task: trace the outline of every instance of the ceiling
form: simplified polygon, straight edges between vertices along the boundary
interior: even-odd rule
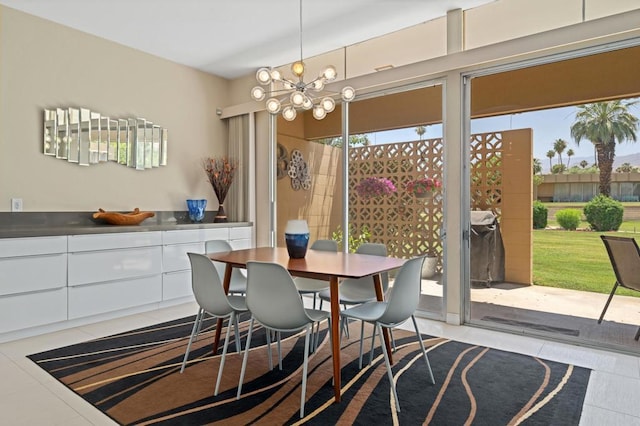
[[[357,43],[444,16],[448,10],[473,8],[493,1],[487,0],[303,0],[301,14],[299,0],[0,0],[0,4],[67,26],[182,64],[230,79],[250,74],[262,66],[279,66],[300,59],[300,17],[302,14],[302,45],[305,58]]]

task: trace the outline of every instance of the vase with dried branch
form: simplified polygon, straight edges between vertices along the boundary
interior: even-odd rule
[[[227,222],[227,217],[223,207],[223,203],[233,182],[234,177],[237,166],[237,162],[231,158],[222,156],[223,157],[209,157],[203,161],[203,167],[210,183],[216,195],[219,204],[219,208],[213,222]]]

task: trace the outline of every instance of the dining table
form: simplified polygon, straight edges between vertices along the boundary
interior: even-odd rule
[[[233,268],[246,268],[247,262],[254,261],[277,263],[286,268],[291,275],[328,281],[330,289],[330,309],[332,345],[334,388],[335,401],[339,403],[341,399],[340,362],[340,336],[339,329],[340,319],[339,296],[339,284],[341,279],[371,277],[377,300],[382,301],[384,297],[381,281],[380,274],[399,268],[404,264],[405,259],[362,254],[313,250],[308,250],[304,258],[290,258],[287,248],[281,247],[260,247],[205,254],[213,261],[221,262],[226,264],[223,282],[224,290],[228,293]],[[219,319],[216,327],[214,341],[214,353],[217,353],[223,321]],[[384,340],[391,364],[393,362],[389,334],[387,329],[383,329]]]

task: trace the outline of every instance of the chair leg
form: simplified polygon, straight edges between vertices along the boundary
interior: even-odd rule
[[[619,284],[617,281],[616,281],[607,301],[602,312],[598,321],[598,323],[599,325],[602,321],[605,313],[608,308],[608,307],[617,288]]]
[[[180,373],[183,373],[188,357],[193,340],[200,328],[200,325],[204,310],[200,307],[194,321],[194,325],[193,326],[191,335],[187,346],[180,371]]]
[[[634,340],[638,341],[640,337],[640,328],[639,328],[634,338]]]
[[[305,327],[305,343],[303,365],[303,379],[301,393],[301,397],[300,418],[304,418],[304,411],[306,396],[306,386],[307,378],[308,362],[309,348],[310,332],[311,332],[310,328],[311,323]]]
[[[389,332],[391,340],[391,344],[393,352],[397,351],[396,350],[396,348],[395,337],[394,339],[392,328],[389,328]]]
[[[389,359],[389,355],[386,348],[382,331],[382,327],[379,323],[375,325],[377,333],[379,336],[384,357],[387,370],[387,373],[394,396],[396,403],[396,407],[397,413],[401,411],[394,380]]]
[[[435,381],[428,357],[422,340],[414,315],[411,316],[413,322],[417,337],[422,351],[426,362],[430,377],[432,384],[435,384]]]
[[[371,365],[373,361],[373,355],[375,343],[376,334],[377,332],[374,324],[374,329],[372,330],[371,341],[371,345],[369,355],[369,360],[368,365]]]
[[[241,395],[242,387],[248,358],[248,354],[250,349],[250,345],[253,328],[254,323],[254,319],[252,316],[250,323],[249,331],[248,332],[246,344],[245,351],[243,359],[237,394],[237,400],[239,400]]]
[[[364,328],[364,321],[361,321],[361,330],[360,334],[359,351],[359,369],[362,369],[362,364],[363,348]]]
[[[237,316],[235,316],[235,311],[234,313],[234,319],[235,319],[234,323],[234,327],[236,344],[236,349],[237,353],[241,353],[242,350],[241,345],[239,329],[239,325],[238,324],[239,322]]]
[[[228,346],[231,327],[233,326],[235,317],[235,312],[232,312],[230,316],[228,324],[220,362],[218,374],[217,378],[214,392],[214,396],[218,395],[219,388],[224,367],[227,350]]]
[[[266,329],[266,333],[267,345],[268,363],[269,369],[271,372],[273,369],[272,357],[271,344],[271,330]]]
[[[277,333],[277,344],[278,360],[279,370],[282,371],[282,361],[281,342],[281,333],[279,330]]]

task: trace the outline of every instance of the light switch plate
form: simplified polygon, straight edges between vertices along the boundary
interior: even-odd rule
[[[21,212],[23,209],[23,200],[20,198],[12,198],[11,201],[11,211],[14,212]]]

